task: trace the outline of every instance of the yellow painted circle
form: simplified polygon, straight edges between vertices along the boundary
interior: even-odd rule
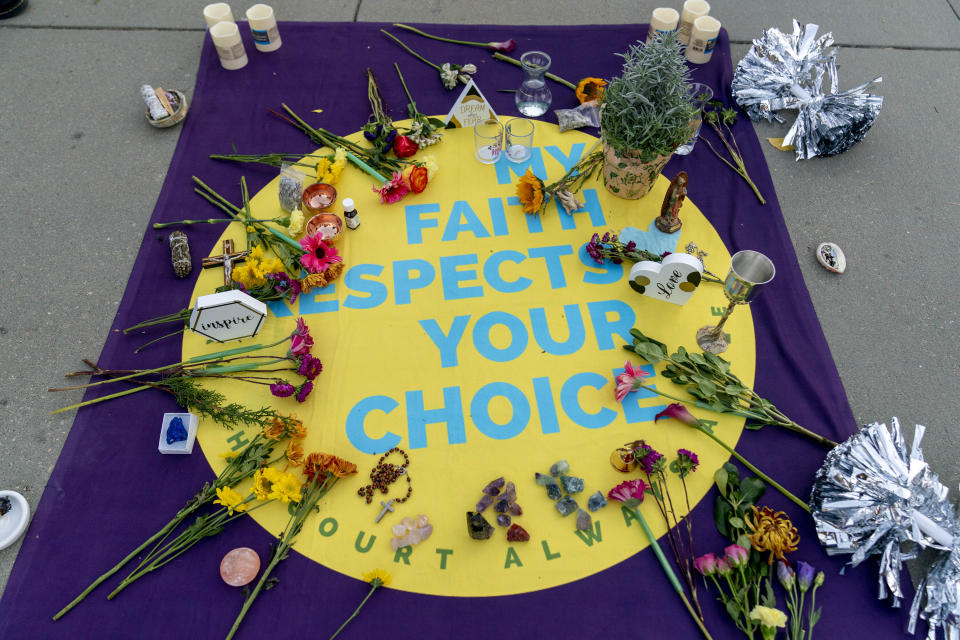
[[[362,224],[355,230],[346,229],[337,246],[347,265],[336,285],[302,297],[289,317],[269,317],[258,337],[240,344],[275,341],[292,331],[298,314],[305,318],[315,339],[313,351],[325,364],[307,403],[271,397],[266,387],[218,380],[204,384],[249,407],[269,406],[300,416],[310,429],[305,450],[330,452],[357,463],[360,473],[338,483],[300,534],[294,550],[353,578],[378,566],[394,573],[392,588],[421,593],[460,596],[492,596],[532,591],[575,581],[625,560],[647,545],[641,530],[613,503],[594,514],[591,535],[575,532],[575,515],[562,518],[533,477],[561,458],[570,461],[570,474],[586,480],[586,490],[575,497],[583,508],[589,495],[637,475],[617,473],[609,464],[612,449],[641,437],[672,459],[681,446],[698,452],[703,465],[687,482],[692,505],[711,487],[713,471],[727,458],[724,451],[704,436],[674,421],[651,422],[654,411],[670,401],[629,395],[630,417],[614,398],[614,372],[629,356],[609,325],[622,317],[672,349],[682,345],[694,352],[696,329],[714,323],[727,305],[719,286],[704,282],[684,307],[637,294],[628,284],[629,263],[615,269],[612,282],[595,282],[604,272],[580,251],[592,234],[633,226],[645,231],[658,213],[669,181],[662,176],[648,195],[636,202],[615,198],[598,181],[588,183],[582,195],[594,209],[567,216],[550,204],[540,232],[514,203],[516,175],[505,166],[480,165],[473,157],[473,130],[447,130],[441,143],[419,154],[436,156],[440,171],[425,191],[392,205],[381,205],[367,176],[349,167],[336,186],[340,198],[353,197]],[[380,456],[358,450],[355,425],[358,407],[370,409],[361,423],[366,436],[387,448],[392,433],[409,455],[413,497],[377,525],[380,496],[369,506],[357,495]],[[501,475],[516,484],[523,514],[513,519],[532,535],[528,543],[508,543],[502,527],[486,542],[468,538],[465,513],[476,505],[485,484]],[[537,122],[533,167],[540,160],[550,182],[564,175],[563,162],[588,150],[596,139],[578,132],[559,133],[554,125]],[[693,242],[709,254],[706,268],[723,277],[731,258],[714,229],[688,197],[674,252]],[[726,357],[747,386],[753,383],[755,351],[751,313],[746,308],[732,315],[726,327],[733,338]],[[224,467],[220,453],[241,447],[251,432],[231,432],[204,420],[197,438],[215,473]],[[392,551],[390,526],[425,513],[435,528],[431,538],[405,552]],[[254,218],[271,218],[280,214],[275,179],[252,199]],[[742,419],[699,411],[700,417],[718,421],[714,431],[732,446],[742,430]],[[289,517],[283,505],[270,504],[251,516],[276,535]],[[185,358],[221,348],[190,332],[182,340]],[[208,294],[222,282],[220,270],[203,270],[193,296]],[[658,536],[666,531],[655,505],[648,502],[642,511]],[[232,225],[222,236],[244,245],[241,225]],[[683,394],[658,374],[649,381],[667,392]],[[391,497],[401,497],[407,484],[402,480],[392,486]],[[442,354],[427,330],[439,341],[458,345]],[[683,496],[678,483],[672,495]]]
[[[641,286],[646,286],[650,284],[650,280],[648,277],[644,276],[638,276],[635,280],[636,283]]]

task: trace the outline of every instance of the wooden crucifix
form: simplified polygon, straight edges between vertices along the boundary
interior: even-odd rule
[[[224,286],[232,287],[232,276],[233,264],[236,262],[243,262],[248,254],[247,250],[236,252],[233,251],[234,247],[232,240],[228,239],[223,241],[223,254],[220,255],[203,258],[202,263],[203,268],[218,266],[222,266],[224,273]]]

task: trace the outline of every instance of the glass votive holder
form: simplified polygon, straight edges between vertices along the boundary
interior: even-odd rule
[[[497,162],[500,157],[503,145],[503,127],[497,119],[489,118],[474,126],[475,156],[478,161],[484,164],[493,164]]]
[[[507,122],[505,129],[505,148],[508,159],[513,162],[523,162],[530,158],[535,128],[534,122],[524,118],[513,118]]]
[[[679,155],[687,155],[691,153],[697,141],[702,122],[702,111],[704,107],[713,97],[713,91],[709,86],[702,83],[691,83],[688,88],[687,95],[696,112],[691,121],[690,126],[692,134],[688,141],[674,150],[674,154]]]

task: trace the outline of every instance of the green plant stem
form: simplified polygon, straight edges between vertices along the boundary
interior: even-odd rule
[[[150,385],[143,385],[125,391],[112,394],[72,405],[51,411],[51,415],[61,413],[73,409],[91,405],[93,404],[138,392],[142,390],[150,388]]]
[[[487,48],[489,43],[485,43],[470,41],[466,41],[447,38],[442,37],[429,34],[418,29],[401,23],[394,23],[393,26],[410,31],[427,38],[439,41],[472,46]]]
[[[408,99],[409,103],[412,108],[414,112],[417,112],[416,104],[405,82],[404,76],[401,72],[397,63],[395,61],[394,66],[396,71],[401,81],[402,86]]]
[[[653,550],[671,585],[683,602],[686,608],[702,633],[705,638],[712,640],[712,638],[702,621],[697,615],[686,596],[680,583],[647,523],[637,507],[632,508]]]
[[[577,86],[562,78],[548,71],[545,76],[556,82],[565,86],[572,90],[576,91]],[[521,61],[499,52],[494,52],[493,57],[499,60],[513,64],[518,67],[522,67]]]
[[[164,335],[158,338],[152,340],[142,345],[133,351],[135,354],[139,353],[144,349],[149,346],[155,343],[172,336],[185,332],[186,328],[185,327],[178,330]]]
[[[367,601],[379,587],[379,583],[371,586],[369,591],[354,611],[331,636],[329,640],[334,640],[347,625],[350,622],[357,616],[364,605]]]
[[[813,636],[813,629],[816,623],[812,617],[816,611],[815,601],[816,591],[818,587],[815,584],[812,589],[811,594],[810,614],[808,617],[809,627],[807,631],[807,640],[812,640]]]
[[[742,157],[730,146],[719,127],[713,122],[709,123],[723,143],[734,160],[737,166],[735,166],[725,159],[719,153],[705,137],[704,140],[716,156],[743,178],[751,188],[762,205],[766,205],[766,201],[755,184],[749,176],[747,172]]]
[[[438,71],[441,71],[441,67],[431,62],[413,50],[392,34],[382,29],[381,28],[380,32],[391,38],[409,53],[418,59],[432,67]]]
[[[93,582],[72,601],[53,616],[53,620],[57,620],[67,613],[84,599],[93,590],[103,582],[116,573],[125,565],[155,541],[164,537],[185,519],[189,513],[182,513],[172,520],[169,523],[140,545],[113,567],[99,577]]]

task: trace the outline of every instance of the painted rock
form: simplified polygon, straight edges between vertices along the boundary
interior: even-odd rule
[[[220,564],[220,574],[223,580],[230,586],[239,587],[249,584],[258,574],[261,562],[257,552],[250,548],[243,547],[232,550],[225,555]]]

